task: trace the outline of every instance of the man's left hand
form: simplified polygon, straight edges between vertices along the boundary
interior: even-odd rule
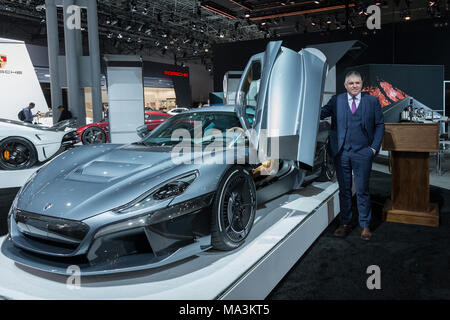
[[[375,156],[376,153],[376,150],[372,148],[370,148]]]

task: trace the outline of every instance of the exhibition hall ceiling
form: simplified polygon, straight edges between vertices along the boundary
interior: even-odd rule
[[[372,32],[365,27],[368,15],[365,11],[369,5],[376,4],[381,8],[381,24],[396,22],[407,24],[409,20],[426,19],[435,19],[437,28],[448,22],[449,10],[449,0],[439,0],[435,1],[419,0],[410,1],[406,0],[369,1],[340,0],[336,1],[324,0],[317,1],[303,0],[274,1],[270,0],[213,0],[209,1],[187,0],[154,0],[150,1],[138,0],[98,0],[99,28],[102,43],[116,49],[116,53],[131,54],[147,54],[157,51],[172,58],[181,64],[190,60],[199,60],[208,67],[211,63],[212,47],[215,44],[266,38],[275,39],[282,36],[315,32],[322,34],[344,29],[350,32]],[[40,35],[45,35],[45,0],[0,0],[0,16],[14,17],[25,22],[26,20],[41,24]],[[60,12],[60,21],[62,27],[62,12]],[[83,21],[86,21],[86,14],[83,14]]]

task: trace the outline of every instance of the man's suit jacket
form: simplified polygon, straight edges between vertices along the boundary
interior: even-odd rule
[[[322,107],[321,114],[321,119],[323,119],[331,116],[332,121],[331,125],[330,142],[331,150],[334,157],[339,153],[343,146],[347,132],[347,117],[349,106],[347,93],[343,93],[332,97],[326,105]],[[367,134],[369,143],[368,147],[372,148],[378,153],[380,149],[385,129],[383,113],[378,99],[366,93],[361,93],[361,100],[358,108],[362,108],[362,128]]]

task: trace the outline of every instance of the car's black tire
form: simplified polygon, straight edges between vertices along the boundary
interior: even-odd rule
[[[253,225],[256,211],[256,188],[251,173],[240,166],[233,166],[225,172],[218,186],[212,208],[211,231],[211,243],[214,248],[220,250],[232,250],[242,245],[249,233]]]
[[[334,165],[333,158],[331,152],[331,150],[328,143],[327,143],[324,148],[323,153],[323,157],[322,170],[319,179],[319,181],[332,181],[334,180],[336,175],[336,171]]]
[[[37,152],[33,144],[28,140],[22,137],[8,137],[0,142],[0,168],[6,170],[19,170],[31,168],[37,161]]]
[[[83,131],[81,138],[82,143],[85,144],[94,144],[105,143],[106,141],[106,133],[102,128],[95,126],[91,126],[93,127],[89,127]]]

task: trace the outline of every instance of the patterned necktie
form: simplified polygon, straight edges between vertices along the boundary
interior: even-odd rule
[[[351,110],[352,112],[353,115],[356,111],[356,104],[355,97],[353,97],[352,108]]]

